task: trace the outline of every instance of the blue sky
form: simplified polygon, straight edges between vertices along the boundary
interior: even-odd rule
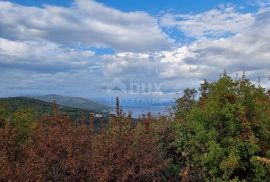
[[[127,0],[71,0],[49,1],[33,0],[14,0],[10,1],[0,1],[0,79],[1,96],[56,94],[87,97],[91,98],[119,96],[137,98],[143,96],[165,98],[173,98],[187,87],[198,87],[203,79],[214,80],[225,70],[234,77],[244,71],[254,82],[260,77],[265,87],[269,88],[270,60],[270,11],[269,0],[226,1],[200,0],[196,1],[184,0],[177,1],[173,0],[162,1],[154,0],[143,1]]]
[[[177,0],[179,1],[172,0],[168,0],[164,1],[158,0],[138,1],[132,0],[98,0],[96,1],[106,5],[113,8],[119,9],[119,10],[128,12],[133,11],[144,11],[149,13],[153,15],[165,11],[175,11],[183,13],[197,13],[211,9],[216,7],[222,4],[232,4],[243,7],[250,10],[255,8],[251,6],[257,2],[250,0],[245,1],[241,0],[232,0],[228,1],[220,0],[201,0],[194,2],[187,0]],[[72,0],[60,0],[56,1],[52,0],[11,0],[13,2],[29,6],[42,6],[45,4],[61,6],[66,6],[66,7],[70,6],[73,2]]]

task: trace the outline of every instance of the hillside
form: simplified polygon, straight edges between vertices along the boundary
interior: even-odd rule
[[[34,113],[36,118],[37,117],[38,117],[45,114],[50,114],[51,112],[51,103],[32,98],[24,97],[10,97],[8,98],[0,98],[0,105],[4,106],[7,110],[8,112],[12,113],[22,108],[30,108]],[[103,113],[101,112],[96,112],[97,109],[93,110],[87,109],[75,108],[61,105],[57,105],[59,106],[59,112],[70,117],[75,120],[80,119],[81,115],[81,111],[83,111],[84,112],[86,116],[93,112],[96,113]],[[108,113],[107,112],[103,112],[104,117],[107,117]]]
[[[222,181],[226,182],[239,181],[269,182],[270,171],[270,96],[264,88],[249,81],[244,75],[239,80],[234,80],[225,73],[215,82],[204,81],[198,89],[185,89],[183,96],[177,99],[171,116],[161,115],[155,117],[150,113],[135,120],[130,115],[122,114],[121,109],[120,97],[116,98],[115,110],[116,114],[109,118],[87,117],[80,116],[80,110],[60,105],[60,112],[74,115],[77,120],[72,120],[57,112],[35,121],[35,113],[28,110],[15,111],[22,107],[28,107],[38,113],[50,113],[51,103],[23,97],[0,99],[0,181],[30,181],[34,179],[38,181],[173,181]],[[56,107],[52,107],[52,111],[57,111]],[[88,122],[83,122],[88,118]]]
[[[89,110],[99,113],[108,112],[111,108],[108,106],[101,104],[89,99],[78,97],[68,97],[59,95],[51,94],[52,95],[36,96],[30,96],[28,97],[43,101],[48,102],[56,101],[56,103],[61,105],[64,106],[75,108],[77,108]]]

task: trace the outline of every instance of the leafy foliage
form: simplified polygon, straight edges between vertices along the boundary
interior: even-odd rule
[[[183,120],[180,119],[176,126],[178,138],[175,142],[179,151],[181,151],[183,160],[186,167],[190,168],[197,173],[197,179],[207,179],[211,181],[247,180],[251,181],[255,180],[264,181],[269,177],[269,166],[255,160],[256,156],[266,156],[270,148],[270,99],[263,88],[254,86],[244,75],[241,80],[232,80],[228,75],[224,74],[218,81],[210,84],[203,84],[201,88],[201,96],[199,100],[195,102],[190,96],[190,92],[186,92],[184,96],[178,100],[179,102],[188,97],[188,102],[192,104],[192,108],[180,106],[180,111],[184,110],[188,112],[180,112],[180,118],[187,118]]]

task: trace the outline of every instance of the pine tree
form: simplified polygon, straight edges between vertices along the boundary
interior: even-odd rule
[[[119,98],[117,95],[116,100],[116,106],[115,111],[116,109],[116,115],[119,117],[121,115],[121,111]]]

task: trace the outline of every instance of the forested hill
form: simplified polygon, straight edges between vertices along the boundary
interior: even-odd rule
[[[58,104],[69,107],[84,109],[99,113],[103,112],[107,112],[112,109],[111,108],[107,106],[96,102],[90,99],[78,97],[70,97],[53,94],[49,94],[51,95],[35,96],[29,96],[29,97],[47,102],[51,102],[54,101]]]
[[[0,106],[5,107],[5,108],[9,113],[13,113],[21,109],[31,109],[36,118],[42,115],[49,114],[51,113],[51,107],[52,103],[51,102],[47,102],[32,98],[24,97],[11,97],[7,98],[0,98]],[[83,109],[79,108],[69,107],[61,105],[58,105],[59,109],[59,113],[66,115],[72,118],[73,119],[78,119],[82,116],[82,112],[87,116],[91,113],[96,113],[104,114],[102,115],[107,118],[108,112],[102,112],[100,109],[99,111],[95,110]]]

